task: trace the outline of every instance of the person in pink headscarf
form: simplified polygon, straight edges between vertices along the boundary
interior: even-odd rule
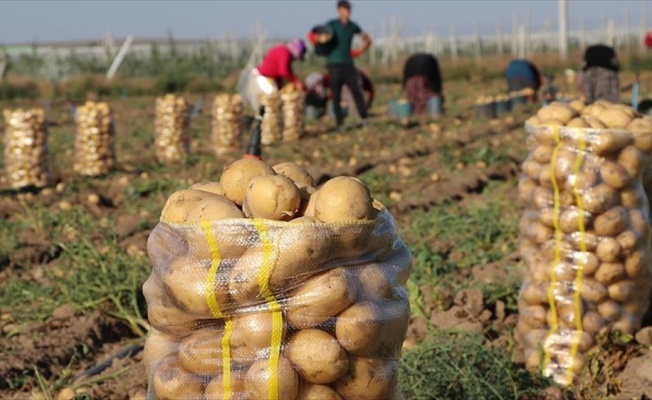
[[[296,85],[299,89],[303,90],[303,82],[293,73],[292,63],[296,60],[303,61],[307,50],[304,41],[300,39],[294,39],[291,42],[274,46],[266,53],[260,65],[251,71],[252,75],[249,80],[249,89],[247,92],[247,100],[256,111],[260,104],[260,93],[264,93],[269,94],[277,91],[287,82]]]

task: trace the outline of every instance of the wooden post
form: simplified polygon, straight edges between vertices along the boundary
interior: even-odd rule
[[[568,55],[568,7],[567,0],[559,0],[558,6],[559,20],[559,53],[562,59],[567,59]]]
[[[129,35],[126,39],[112,63],[106,75],[107,81],[111,81],[117,72],[117,71],[128,52],[130,47],[133,40],[133,36]]]
[[[496,50],[498,55],[501,56],[503,55],[503,45],[502,26],[502,22],[498,20],[496,31]]]
[[[513,57],[517,55],[518,53],[518,17],[515,13],[512,18],[512,24],[511,45],[511,53]]]
[[[525,54],[526,38],[525,27],[522,23],[520,26],[519,24],[518,39],[519,44],[518,49],[518,57],[521,58],[525,58]]]

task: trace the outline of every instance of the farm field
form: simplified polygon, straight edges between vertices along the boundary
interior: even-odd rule
[[[439,120],[402,127],[386,119],[384,104],[398,93],[398,85],[381,85],[369,128],[360,131],[353,120],[345,132],[330,131],[332,120],[309,125],[304,140],[265,148],[263,156],[270,164],[290,160],[306,167],[320,183],[339,174],[359,177],[391,211],[415,259],[409,285],[412,318],[400,366],[401,387],[406,399],[640,399],[652,394],[652,338],[644,330],[637,338],[620,337],[594,351],[574,390],[565,393],[523,367],[523,359],[513,337],[522,264],[517,251],[517,230],[520,211],[516,191],[520,164],[526,156],[524,122],[537,108],[528,105],[500,119],[488,121],[473,116],[476,85],[465,80],[446,83],[447,115]],[[146,308],[140,287],[151,271],[145,245],[169,194],[201,180],[218,180],[223,167],[242,157],[239,152],[216,157],[209,148],[210,116],[207,109],[213,97],[206,97],[203,111],[192,122],[192,154],[184,165],[166,167],[155,163],[153,145],[154,97],[131,97],[108,100],[116,120],[118,168],[105,178],[77,178],[72,171],[74,124],[67,104],[54,102],[48,111],[50,163],[55,184],[39,193],[13,193],[0,184],[0,399],[56,399],[62,392],[79,399],[144,399],[147,380],[139,349],[148,330]],[[484,92],[498,91],[504,83],[497,80],[480,84]],[[0,108],[38,104],[16,100],[0,104]]]

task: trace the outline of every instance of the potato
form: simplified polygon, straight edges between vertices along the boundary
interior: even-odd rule
[[[589,128],[590,126],[585,120],[584,118],[580,117],[575,117],[566,124],[566,127],[573,128]]]
[[[383,324],[381,313],[377,306],[370,302],[362,302],[354,305],[348,308],[338,316],[336,324],[336,334],[337,338],[345,349],[354,354],[359,355],[368,355],[373,353],[376,349],[378,345],[378,340]]]
[[[582,171],[577,175],[573,174],[569,175],[567,179],[563,184],[562,188],[568,193],[574,195],[576,191],[580,192],[595,186],[599,183],[599,176],[598,172],[590,169],[586,169]]]
[[[536,115],[534,115],[526,120],[526,126],[529,125],[536,127],[540,125],[541,123],[541,122],[540,118]]]
[[[234,315],[232,319],[233,326],[232,329],[234,333],[231,337],[231,345],[236,347],[245,346],[252,354],[270,348],[272,342],[273,326],[273,313],[270,311],[260,311]],[[287,330],[284,322],[281,327],[281,337],[284,338]],[[242,353],[247,354],[247,352]]]
[[[627,230],[617,236],[616,240],[617,240],[622,249],[625,254],[629,254],[640,247],[641,241],[640,242],[641,237],[639,234],[631,230]]]
[[[620,200],[623,207],[630,208],[637,208],[641,206],[643,202],[642,197],[637,188],[633,187],[628,187],[622,189],[620,193]]]
[[[538,371],[541,363],[542,355],[539,351],[535,350],[533,351],[526,351],[525,363],[526,369],[530,370],[531,371]]]
[[[606,109],[605,105],[601,103],[594,102],[594,103],[585,107],[582,111],[582,115],[585,116],[597,117],[597,116]]]
[[[612,330],[629,334],[634,334],[640,327],[641,323],[640,318],[632,315],[626,315],[618,321],[613,324]]]
[[[608,128],[601,121],[594,117],[590,116],[585,116],[584,119],[591,129],[603,129]]]
[[[574,100],[569,103],[569,107],[573,108],[577,113],[581,113],[582,111],[585,107],[585,103],[581,100]]]
[[[537,115],[545,125],[545,120],[555,119],[560,121],[562,125],[566,124],[574,118],[578,113],[572,108],[564,104],[552,104],[545,106],[538,111]]]
[[[315,210],[317,199],[319,194],[319,190],[317,190],[312,193],[308,199],[307,203],[305,204],[305,208],[301,208],[303,209],[302,215],[306,216],[315,217]]]
[[[613,300],[622,303],[624,303],[630,300],[635,296],[639,294],[637,286],[635,282],[629,281],[621,281],[609,285],[607,289],[609,297]]]
[[[372,220],[375,214],[369,189],[361,182],[357,179],[343,176],[331,179],[324,184],[319,190],[315,205],[315,217],[321,221],[328,223],[337,222],[349,222],[363,220]]]
[[[598,115],[597,118],[602,122],[609,128],[626,128],[632,121],[632,115],[624,110],[614,107],[610,107]]]
[[[548,304],[548,288],[550,284],[547,282],[530,282],[523,286],[521,295],[522,299],[531,305],[542,304]]]
[[[525,203],[529,203],[531,201],[535,188],[539,186],[533,179],[527,178],[522,177],[519,181],[518,192],[519,190],[519,200]],[[307,208],[306,212],[308,212],[310,204]]]
[[[306,329],[298,332],[288,343],[286,353],[288,358],[299,373],[302,378],[311,383],[324,384],[330,383],[338,379],[347,372],[349,365],[349,360],[346,352],[334,337],[324,331],[317,329]]]
[[[559,352],[555,355],[559,366],[563,369],[572,371],[572,373],[576,375],[580,373],[584,367],[586,363],[585,356],[580,353],[575,354],[572,358],[570,352],[564,352]],[[565,372],[564,377],[565,379]]]
[[[650,230],[650,223],[647,214],[649,210],[644,211],[640,209],[631,209],[629,212],[629,220],[631,224],[632,229],[640,235],[646,237]]]
[[[576,313],[576,309],[574,304],[570,303],[563,303],[557,304],[556,313],[556,317],[559,325],[564,328],[573,329],[577,326],[578,319],[581,319],[582,311],[578,316]],[[552,310],[547,312],[546,321],[549,326],[553,326],[553,319]],[[582,306],[579,310],[583,311]]]
[[[624,231],[629,224],[629,220],[630,216],[625,208],[619,206],[609,210],[595,219],[594,226],[596,234],[603,236],[616,236]]]
[[[652,151],[652,120],[645,118],[637,118],[632,121],[626,128],[633,134],[634,138],[634,146],[645,154],[650,154]]]
[[[552,172],[549,164],[543,164],[540,173],[538,177],[538,180],[541,186],[549,188],[553,188],[552,177]]]
[[[142,287],[143,294],[147,302],[147,317],[150,325],[159,331],[166,334],[177,336],[187,335],[191,331],[197,328],[200,324],[195,316],[190,315],[187,311],[182,311],[173,304],[171,299],[160,289],[162,285],[157,275],[152,274],[145,282]]]
[[[576,265],[565,262],[560,262],[553,265],[555,273],[556,280],[561,281],[572,281],[576,278],[577,274],[578,266]],[[548,265],[548,270],[550,269],[550,265]]]
[[[650,158],[644,154],[634,146],[627,146],[619,153],[617,161],[628,173],[630,177],[639,177],[650,164]]]
[[[161,359],[167,358],[175,356],[178,348],[179,347],[178,338],[163,333],[153,328],[148,334],[145,343],[142,356],[142,360],[145,366],[148,376],[151,378],[157,363]]]
[[[591,279],[584,279],[580,290],[582,299],[590,303],[600,303],[607,298],[608,295],[607,288],[596,281]]]
[[[590,213],[586,212],[580,212],[580,210],[574,207],[572,207],[561,211],[559,218],[559,226],[562,232],[569,233],[578,232],[580,228],[580,216],[582,216],[582,221],[585,229],[593,225],[593,217]]]
[[[621,316],[623,312],[621,305],[611,300],[603,302],[599,304],[597,310],[600,315],[604,318],[612,322],[618,320]]]
[[[611,237],[605,237],[600,240],[596,249],[596,254],[601,261],[609,263],[617,261],[620,257],[622,252],[622,248],[616,239]]]
[[[308,383],[302,383],[299,392],[298,398],[302,400],[342,400],[342,397],[333,389],[328,386],[324,385],[320,385]]]
[[[529,238],[534,242],[540,244],[545,242],[551,238],[553,234],[553,230],[540,223],[536,222],[531,225],[527,229],[522,231],[522,233]]]
[[[538,180],[542,170],[542,164],[534,160],[527,159],[522,165],[522,170],[525,175],[535,180]]]
[[[221,177],[220,181],[226,197],[238,205],[242,205],[250,180],[258,176],[275,175],[274,169],[260,160],[252,159],[241,159],[226,167]]]
[[[243,204],[243,211],[246,216],[252,218],[261,218],[275,220],[290,221],[297,213],[301,203],[301,194],[298,188],[291,180],[283,176],[277,175],[269,175],[267,176],[260,176],[250,179]]]
[[[186,370],[192,373],[199,374],[212,374],[221,373],[223,366],[224,356],[222,352],[222,345],[224,329],[206,328],[194,332],[179,344],[178,359],[181,366]],[[230,349],[230,358],[232,363],[245,364],[253,360],[255,356],[254,352],[233,340],[229,343]],[[244,333],[234,330],[234,332],[238,337]]]
[[[592,231],[586,231],[584,235],[580,234],[580,232],[576,232],[569,234],[564,237],[564,240],[570,244],[575,250],[582,251],[586,250],[591,252],[595,251],[600,240],[596,233]]]
[[[355,269],[351,271],[357,279],[357,285],[359,289],[358,297],[363,301],[366,300],[374,300],[386,298],[392,292],[392,283],[383,264],[378,264],[372,263]]]
[[[605,263],[607,262],[601,264],[597,271],[595,272],[594,279],[599,283],[605,285],[609,285],[621,279],[625,276],[625,268],[623,264],[619,263]]]
[[[352,357],[350,370],[345,375],[334,384],[335,389],[342,398],[346,400],[369,400],[384,399],[391,400],[396,398],[390,395],[397,384],[398,369],[395,360],[391,359],[383,359],[356,357]]]
[[[582,326],[585,331],[592,334],[597,334],[609,326],[609,321],[601,316],[600,314],[594,311],[587,311],[582,319]]]
[[[231,394],[230,399],[239,399],[244,400],[244,394],[245,388],[244,384],[246,371],[238,370],[231,370],[230,377],[228,384]],[[205,400],[224,400],[224,384],[222,375],[217,375],[207,384],[205,391]]]
[[[286,400],[292,400],[297,399],[299,388],[299,379],[291,364],[285,357],[281,356],[278,361],[277,375],[278,379],[277,395],[272,395],[270,388],[269,389],[271,376],[269,368],[269,361],[265,359],[255,362],[247,372],[245,378],[245,387],[246,397],[250,399],[265,399],[274,398]]]
[[[161,213],[161,219],[173,223],[195,223],[201,221],[211,221],[235,218],[244,218],[244,216],[234,203],[224,197],[203,191],[187,189],[173,193],[168,199]]]
[[[545,226],[549,228],[553,228],[554,230],[555,222],[555,214],[554,209],[550,208],[546,208],[548,209],[541,210],[539,214],[539,222],[541,223]]]
[[[224,196],[224,191],[220,182],[216,182],[202,181],[204,182],[199,182],[192,185],[187,189],[203,191],[217,195]]]
[[[600,169],[600,178],[606,183],[610,186],[615,189],[620,189],[624,187],[630,183],[631,179],[630,175],[625,168],[621,165],[617,163],[605,160]]]
[[[159,362],[155,369],[151,381],[151,385],[157,398],[161,400],[195,399],[203,397],[204,391],[203,383],[201,378],[193,375],[184,370],[174,358],[165,358]]]
[[[550,189],[539,186],[534,189],[533,196],[533,202],[536,209],[543,209],[547,207],[552,207],[554,199],[553,197],[553,193]]]
[[[546,326],[546,310],[543,306],[539,305],[533,305],[519,310],[519,322],[524,322],[531,329],[542,328]]]
[[[582,271],[584,276],[588,276],[593,275],[599,266],[600,262],[598,258],[594,253],[590,252],[585,252],[577,251],[572,254],[570,258],[572,262],[579,266],[580,264],[582,267]]]
[[[634,251],[626,258],[624,266],[628,277],[633,278],[641,278],[649,274],[649,270],[648,268],[649,262],[644,255],[646,253],[636,250],[638,251]]]
[[[303,168],[294,163],[288,162],[277,164],[272,167],[276,174],[284,176],[288,178],[297,184],[297,186],[314,186],[315,184],[314,178],[310,174],[310,173]]]
[[[618,204],[620,197],[618,191],[605,184],[600,184],[586,190],[582,195],[583,203],[585,210],[594,214],[600,214],[605,212]]]
[[[313,195],[317,192],[317,189],[313,187],[309,186],[300,186],[299,189],[301,197],[301,201],[299,209],[297,215],[302,216],[310,217],[314,217],[314,204],[316,200],[316,196]]]
[[[594,137],[591,146],[596,154],[603,155],[611,154],[616,152],[631,144],[633,141],[632,135],[628,131],[606,130],[595,136]]]
[[[550,163],[554,148],[554,146],[548,145],[538,145],[532,152],[532,156],[533,160],[541,164]]]
[[[286,315],[287,320],[294,326],[300,328],[309,328],[320,324],[335,316],[351,305],[357,294],[356,282],[350,276],[347,270],[342,268],[337,268],[321,274],[307,281],[287,300]]]

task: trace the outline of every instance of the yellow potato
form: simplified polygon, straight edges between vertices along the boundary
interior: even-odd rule
[[[224,361],[223,348],[223,341],[224,329],[207,328],[196,331],[182,341],[179,346],[178,359],[181,366],[186,370],[192,373],[199,374],[216,374],[222,371]],[[252,361],[255,356],[254,352],[233,340],[229,343],[231,364],[246,364]],[[242,335],[243,333],[235,330],[232,337]]]
[[[569,107],[573,108],[576,112],[581,113],[582,111],[585,107],[585,103],[581,100],[574,100],[569,103]]]
[[[576,309],[574,304],[570,303],[563,303],[557,304],[556,313],[556,318],[559,324],[562,328],[573,329],[577,326],[578,319],[581,319],[582,313],[581,311],[579,315],[576,314]],[[547,314],[547,319],[546,319],[548,326],[552,326],[553,324],[552,312],[550,310]],[[582,307],[579,309],[583,311]]]
[[[569,234],[564,237],[564,240],[570,244],[575,250],[583,251],[584,250],[594,252],[600,240],[599,236],[597,236],[595,232],[591,231],[586,231],[584,235],[582,235],[578,232],[576,232]],[[586,249],[582,248],[583,243]]]
[[[245,371],[239,370],[232,370],[230,374],[230,379],[228,384],[231,395],[230,399],[244,400],[244,395],[245,387],[244,389]],[[222,375],[217,375],[210,381],[206,387],[204,400],[224,400],[224,384]]]
[[[618,235],[616,239],[621,247],[625,254],[630,254],[634,251],[640,247],[641,241],[641,236],[637,233],[632,230],[627,230],[619,235]]]
[[[606,287],[594,280],[590,279],[584,279],[582,283],[581,290],[581,297],[586,301],[592,303],[600,303],[607,298],[608,294]]]
[[[204,393],[203,380],[199,377],[191,374],[184,370],[174,358],[165,358],[157,365],[151,380],[151,385],[155,394],[158,399],[165,400],[191,399],[202,398]]]
[[[552,190],[540,186],[535,188],[533,194],[533,202],[536,209],[542,209],[553,206],[554,199]]]
[[[632,115],[624,110],[618,108],[612,107],[605,110],[596,117],[602,122],[609,128],[626,128],[632,121]]]
[[[324,384],[330,383],[338,379],[346,373],[349,367],[349,360],[346,352],[334,337],[324,331],[317,329],[305,329],[296,333],[287,345],[286,355],[302,378],[311,383]]]
[[[618,154],[618,162],[628,173],[631,178],[640,176],[650,163],[650,158],[643,153],[634,146],[627,146]]]
[[[226,167],[221,177],[220,182],[227,198],[238,205],[242,205],[250,180],[257,176],[275,175],[274,169],[260,160],[252,159],[241,159]]]
[[[621,245],[619,243],[615,238],[609,237],[605,237],[600,240],[596,249],[596,254],[601,261],[609,263],[617,261],[620,258],[622,251]]]
[[[527,303],[531,305],[535,305],[539,304],[544,305],[548,303],[548,288],[550,284],[547,282],[530,282],[524,286],[521,293],[521,298]]]
[[[551,169],[549,164],[543,164],[542,167],[538,177],[538,180],[541,186],[549,188],[553,188],[552,178],[553,178]]]
[[[597,310],[600,315],[604,318],[612,322],[617,320],[622,316],[623,310],[621,305],[611,300],[603,302],[599,304]]]
[[[299,189],[301,196],[301,203],[297,215],[302,216],[314,218],[314,206],[316,199],[315,193],[318,192],[316,188],[309,186],[300,186]]]
[[[601,316],[598,312],[592,311],[587,311],[582,319],[582,323],[583,329],[587,332],[592,334],[596,334],[607,328],[609,324],[609,321]]]
[[[575,110],[567,105],[562,103],[558,103],[545,106],[537,111],[537,116],[543,121],[551,119],[555,119],[561,121],[562,125],[567,123],[573,119],[577,114]]]
[[[622,205],[627,208],[636,208],[640,207],[643,202],[642,197],[636,187],[628,187],[622,189],[620,195]]]
[[[529,125],[533,126],[534,127],[539,126],[541,123],[541,121],[539,117],[535,115],[526,120],[526,126]]]
[[[565,370],[570,370],[576,375],[580,373],[586,364],[586,360],[585,356],[580,353],[575,354],[575,356],[571,358],[570,352],[564,351],[556,354],[556,358],[559,366]]]
[[[188,312],[181,310],[175,306],[169,296],[167,296],[162,288],[162,285],[157,275],[153,274],[145,281],[142,287],[143,293],[147,303],[147,317],[151,326],[163,333],[179,337],[187,334],[198,327],[199,323],[196,316],[190,315]]]
[[[538,145],[532,152],[532,156],[533,160],[541,164],[550,163],[551,159],[554,148],[554,146],[546,145]]]
[[[195,223],[201,221],[211,221],[235,218],[244,218],[244,216],[235,204],[224,197],[203,191],[187,189],[173,193],[168,199],[162,211],[161,216],[162,220],[174,223]]]
[[[528,326],[530,330],[535,329],[542,328],[546,326],[546,310],[543,306],[539,305],[533,305],[519,310],[519,322],[523,322]]]
[[[612,330],[629,334],[634,334],[640,327],[641,323],[640,318],[632,315],[625,315],[624,317],[614,323]]]
[[[584,119],[591,129],[603,129],[608,128],[601,121],[594,117],[590,116],[585,116]]]
[[[630,183],[631,178],[625,167],[617,163],[605,160],[605,161],[600,168],[600,177],[602,181],[606,183],[613,188],[620,189],[624,187]]]
[[[357,179],[343,176],[331,179],[324,184],[319,190],[315,205],[315,217],[321,221],[328,223],[337,222],[349,222],[363,220],[372,220],[375,215],[375,210],[372,203],[372,199],[368,188],[361,182]]]
[[[342,378],[335,382],[334,388],[343,399],[348,400],[371,400],[384,399],[391,400],[396,398],[389,394],[393,393],[397,382],[398,369],[395,360],[391,359],[383,359],[356,357],[352,357],[350,370]]]
[[[299,392],[298,398],[302,400],[342,400],[342,397],[333,389],[328,386],[324,385],[320,385],[308,383],[302,383]]]
[[[582,111],[582,115],[587,116],[596,117],[600,115],[605,109],[605,104],[594,102],[594,103],[585,107]]]
[[[577,251],[572,254],[570,258],[578,267],[581,266],[582,268],[582,272],[584,276],[589,276],[595,273],[595,272],[599,266],[600,262],[598,258],[594,253],[590,252],[583,252]]]
[[[273,331],[273,314],[269,311],[262,311],[258,312],[253,312],[235,315],[232,318],[233,328],[233,334],[231,337],[231,345],[237,347],[245,346],[252,354],[267,349],[271,346]],[[284,322],[281,327],[281,336],[284,337],[286,333],[286,325]],[[246,355],[247,351],[242,353]]]
[[[320,324],[335,316],[351,305],[355,298],[357,293],[356,283],[345,269],[336,268],[308,280],[287,300],[286,315],[288,321],[294,326],[300,328],[309,328]]]
[[[618,151],[631,144],[633,140],[632,134],[626,131],[614,130],[606,130],[599,133],[599,135],[593,136],[591,146],[596,154],[603,155],[611,154]],[[577,142],[579,145],[579,138],[576,138]]]
[[[519,193],[519,200],[525,203],[529,203],[533,197],[534,189],[538,186],[536,182],[532,179],[526,177],[522,177],[519,181],[519,185],[518,189]]]
[[[636,232],[643,237],[647,236],[650,230],[650,224],[647,214],[648,210],[644,211],[640,209],[631,209],[629,212],[629,220],[631,224],[632,229]]]
[[[620,207],[615,207],[600,215],[595,219],[594,226],[596,234],[603,236],[616,236],[624,231],[628,227],[630,216],[625,208],[618,206]]]
[[[148,376],[151,377],[158,361],[165,358],[172,357],[175,355],[179,346],[179,339],[173,336],[161,332],[155,329],[151,329],[147,337],[144,346],[142,357],[142,360],[145,366]]]
[[[250,179],[243,204],[243,211],[246,216],[252,218],[262,218],[266,219],[288,221],[294,218],[298,212],[301,202],[301,193],[295,184],[289,179],[284,176],[278,175],[270,175],[266,176],[260,176]]]
[[[583,203],[585,210],[594,214],[600,214],[605,212],[618,204],[620,199],[618,191],[605,184],[600,184],[586,190],[582,195]]]
[[[590,126],[585,120],[584,118],[580,117],[575,117],[566,124],[566,127],[573,128],[589,128]]]
[[[586,170],[581,171],[578,175],[574,174],[569,175],[568,179],[563,183],[563,189],[568,193],[574,195],[576,191],[581,192],[592,187],[596,186],[599,182],[599,175],[597,171],[589,169],[584,169]]]
[[[594,278],[598,283],[605,285],[609,285],[621,279],[625,276],[625,268],[623,264],[619,263],[602,263],[598,269],[595,273]]]
[[[370,264],[356,268],[350,272],[357,278],[357,285],[359,289],[358,297],[362,300],[375,300],[385,298],[392,292],[392,282],[386,270],[382,264]]]
[[[216,182],[202,181],[204,182],[199,182],[192,185],[187,189],[198,190],[208,192],[217,195],[224,196],[224,192],[221,183]]]
[[[634,145],[641,151],[645,154],[649,155],[652,151],[652,120],[647,118],[637,118],[632,121],[626,128],[633,134],[634,138]]]
[[[534,160],[527,159],[522,165],[522,170],[525,175],[535,180],[538,180],[542,170],[542,164]]]
[[[630,300],[635,296],[640,294],[637,289],[638,289],[636,283],[632,281],[627,280],[614,283],[608,286],[607,290],[610,298],[615,301],[622,303],[624,303]]]
[[[633,278],[642,278],[649,275],[649,260],[645,256],[646,252],[638,251],[638,250],[630,253],[625,261],[625,270],[628,277]]]
[[[245,387],[246,397],[250,399],[268,399],[270,396],[268,387],[271,376],[269,369],[269,361],[265,358],[253,364],[246,374],[245,381]],[[297,399],[299,388],[299,379],[291,364],[285,357],[281,356],[278,362],[277,374],[278,380],[278,399],[289,400]]]
[[[582,222],[585,229],[593,224],[593,217],[590,213],[586,212],[580,212],[580,210],[574,207],[561,211],[559,218],[559,226],[562,232],[567,233],[578,232],[580,229],[580,222]],[[580,221],[580,217],[583,219]]]
[[[541,363],[542,356],[539,351],[535,350],[531,351],[526,351],[525,363],[526,369],[530,370],[531,371],[538,371]]]
[[[310,174],[310,173],[303,168],[294,163],[288,162],[277,164],[272,167],[276,174],[284,176],[288,178],[297,184],[297,186],[314,186],[315,184],[314,178]]]

